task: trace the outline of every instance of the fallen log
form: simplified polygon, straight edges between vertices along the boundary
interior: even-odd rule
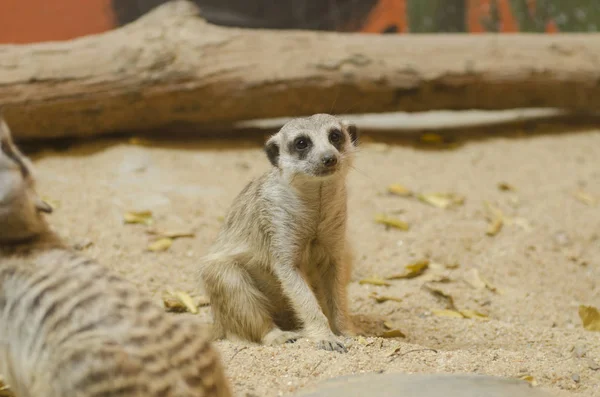
[[[17,138],[84,136],[110,133],[225,125],[250,119],[306,115],[317,112],[346,113],[412,112],[439,109],[480,109],[491,110],[532,107],[547,107],[589,111],[600,110],[600,34],[533,35],[529,34],[493,35],[371,35],[367,34],[241,29],[215,26],[204,21],[194,3],[178,0],[165,3],[134,22],[109,32],[62,42],[0,46],[0,103]]]

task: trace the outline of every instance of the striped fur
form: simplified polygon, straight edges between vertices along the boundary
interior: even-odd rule
[[[191,317],[173,317],[136,289],[133,284],[117,276],[104,267],[67,249],[45,222],[43,212],[49,212],[36,196],[30,163],[13,145],[7,125],[0,119],[0,139],[3,144],[0,154],[0,375],[18,397],[202,397],[229,397],[231,393],[218,353],[209,342],[209,332]]]

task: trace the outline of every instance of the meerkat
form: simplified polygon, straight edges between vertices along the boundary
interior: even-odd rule
[[[210,342],[210,337],[201,324],[189,317],[175,319],[136,289],[132,283],[113,274],[105,267],[70,250],[46,221],[45,214],[52,212],[52,208],[37,196],[32,164],[13,143],[8,126],[0,117],[0,375],[18,397],[86,397],[113,396],[198,397],[202,396],[229,397],[231,393],[219,355]]]
[[[201,261],[199,274],[201,282],[209,297],[215,326],[215,337],[233,340],[243,340],[269,345],[292,343],[300,338],[313,339],[321,349],[342,352],[348,351],[340,337],[353,335],[353,331],[348,316],[347,285],[350,280],[352,256],[346,236],[347,214],[346,178],[357,150],[359,133],[356,126],[327,114],[317,114],[309,117],[292,119],[267,140],[264,149],[272,167],[269,171],[248,183],[235,199],[226,217],[215,242]]]

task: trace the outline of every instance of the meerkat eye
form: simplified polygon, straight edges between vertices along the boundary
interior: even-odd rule
[[[329,135],[329,139],[331,143],[339,143],[342,138],[342,134],[340,130],[336,128],[331,130]]]
[[[302,137],[297,137],[294,143],[296,149],[299,150],[303,150],[307,148],[310,142],[308,138]]]

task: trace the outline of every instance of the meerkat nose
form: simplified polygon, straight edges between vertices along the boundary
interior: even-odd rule
[[[336,165],[338,160],[337,161],[337,157],[334,155],[327,155],[322,158],[322,160],[323,164],[328,167],[331,167]]]

